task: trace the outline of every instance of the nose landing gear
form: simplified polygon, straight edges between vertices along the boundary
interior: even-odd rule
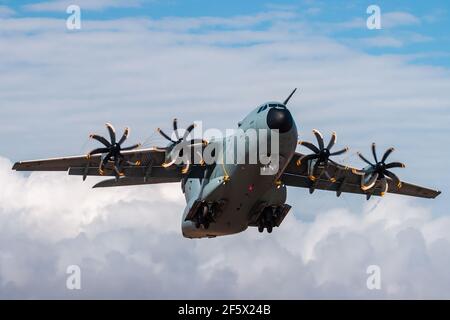
[[[215,208],[214,204],[203,203],[199,208],[195,216],[195,225],[198,230],[202,225],[204,229],[209,229],[210,223],[215,222],[214,216],[215,212]]]

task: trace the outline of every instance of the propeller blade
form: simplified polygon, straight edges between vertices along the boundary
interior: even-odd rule
[[[376,166],[370,166],[370,167],[362,169],[362,172],[369,174],[377,171],[377,170]]]
[[[351,172],[356,175],[364,176],[364,175],[368,173],[366,171],[354,168],[351,168]],[[331,161],[330,159],[329,161]]]
[[[194,163],[199,163],[200,165],[204,165],[205,163],[202,153],[199,151],[198,150],[195,154],[195,156],[198,158],[194,158],[195,161],[200,160],[197,162]]]
[[[369,175],[371,175],[367,183],[363,182],[367,180],[366,175],[363,176],[361,182],[361,189],[365,191],[371,189],[375,184],[379,176],[376,172]]]
[[[118,143],[120,146],[125,142],[129,135],[130,130],[128,129],[130,128],[125,128],[124,134],[123,135]]]
[[[336,132],[333,132],[329,143],[327,147],[328,150],[332,150],[331,149],[335,144],[337,139],[337,135]]]
[[[114,161],[113,169],[116,174],[116,176],[117,178],[122,176],[124,175],[119,169],[119,159],[116,158]]]
[[[331,177],[327,170],[328,168],[328,164],[326,164],[322,172],[325,176],[327,180],[334,182],[335,182],[335,178]]]
[[[337,156],[345,153],[350,149],[347,147],[341,150],[336,152],[330,153],[330,156]]]
[[[110,123],[106,123],[106,126],[109,132],[111,140],[111,144],[115,144],[116,142],[116,135],[114,127]]]
[[[120,149],[123,151],[127,151],[136,149],[140,147],[142,145],[138,143],[139,144],[136,144],[132,146]]]
[[[296,87],[291,93],[285,100],[283,103],[285,105],[287,105],[289,101],[296,91],[297,89]]]
[[[384,177],[380,179],[381,185],[381,194],[382,196],[386,193],[388,192],[388,186],[389,188],[386,177]]]
[[[340,168],[344,170],[346,169],[346,166],[340,164],[336,162],[331,159],[328,159],[328,162],[332,163],[334,165],[338,168]]]
[[[189,141],[189,145],[201,145],[206,146],[207,144],[205,140],[201,139],[192,139]]]
[[[110,147],[111,145],[112,144],[103,137],[95,134],[91,134],[93,135],[90,135],[90,138],[94,139],[98,141],[107,147]]]
[[[377,162],[378,164],[378,160],[376,152],[376,144],[374,143],[372,143],[372,147],[371,150],[372,148],[372,153],[376,164]]]
[[[373,164],[368,160],[360,153],[359,152],[357,153],[358,155],[363,161],[372,166],[374,166],[374,164]]]
[[[317,160],[313,167],[311,174],[314,178],[315,176],[315,172],[317,172],[317,170],[320,164],[321,163]]]
[[[392,152],[396,149],[392,148],[389,148],[384,154],[381,161],[382,162],[384,163]]]
[[[178,159],[174,159],[169,162],[167,164],[166,162],[161,165],[163,168],[167,168],[173,165],[177,160]]]
[[[387,169],[398,168],[404,168],[406,167],[405,164],[398,162],[393,162],[388,164],[384,167]]]
[[[390,178],[397,187],[397,188],[401,188],[402,184],[400,179],[399,179],[397,175],[390,171],[386,170],[385,169],[384,174]]]
[[[190,164],[189,160],[187,160],[187,161],[181,172],[183,173],[181,174],[187,174],[189,172]]]
[[[313,159],[317,159],[319,156],[316,154],[311,154],[307,155],[304,155],[300,158],[297,160],[297,165],[299,166],[306,161],[313,160]]]
[[[107,154],[104,159],[100,162],[99,170],[100,174],[103,174],[104,169],[107,164],[111,158],[111,155],[109,154]]]
[[[315,153],[320,153],[320,151],[316,146],[309,142],[304,141],[300,141],[299,144],[309,149]]]
[[[173,143],[176,143],[176,141],[172,140],[166,133],[159,128],[157,130],[164,138]]]
[[[196,126],[195,124],[191,124],[186,130],[185,134],[184,132],[183,140],[185,140],[195,127]]]
[[[177,118],[174,118],[173,123],[173,129],[175,133],[175,135],[178,141],[180,138],[178,131],[178,125],[177,121],[178,122]]]
[[[315,129],[313,129],[313,134],[315,135],[319,145],[319,148],[320,150],[324,149],[324,142],[322,134],[317,130]]]
[[[101,154],[109,152],[109,149],[107,148],[98,148],[93,150],[88,153],[89,156],[97,154]]]

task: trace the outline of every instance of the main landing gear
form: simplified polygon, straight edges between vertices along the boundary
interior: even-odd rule
[[[212,204],[203,203],[198,210],[196,215],[195,216],[195,225],[197,229],[203,226],[204,229],[209,229],[210,223],[214,222],[214,207],[216,207]]]
[[[272,207],[266,207],[261,214],[261,215],[258,222],[258,230],[260,233],[264,232],[264,228],[265,230],[266,228],[268,233],[272,233],[273,229],[276,225],[276,221],[277,221],[281,214],[281,211],[279,207],[274,208]]]

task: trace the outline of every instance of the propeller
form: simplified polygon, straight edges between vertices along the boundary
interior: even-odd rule
[[[192,124],[187,128],[182,136],[179,133],[178,124],[178,120],[175,118],[173,121],[173,133],[172,137],[165,133],[162,129],[158,128],[157,130],[165,139],[169,141],[169,145],[164,148],[157,148],[169,153],[169,161],[161,165],[166,168],[171,166],[180,158],[184,157],[184,151],[186,147],[190,148],[198,146],[204,146],[208,143],[204,140],[198,139],[192,139],[188,140],[188,137],[192,131],[195,127],[195,124]],[[191,164],[189,157],[184,161],[186,162],[182,172],[184,174],[188,172]],[[203,163],[203,159],[201,155],[198,151],[197,153],[200,157],[200,162]],[[175,139],[172,138],[174,135]]]
[[[91,151],[87,154],[88,160],[92,155],[101,154],[103,155],[99,167],[99,173],[103,176],[105,167],[109,162],[113,162],[113,169],[115,173],[117,178],[124,175],[121,171],[121,166],[124,162],[130,165],[135,165],[137,164],[128,161],[124,161],[124,157],[121,151],[126,151],[133,150],[140,147],[140,144],[136,144],[128,147],[122,147],[123,143],[127,140],[130,132],[129,128],[126,128],[122,136],[118,142],[116,139],[116,132],[113,126],[109,122],[106,125],[110,137],[110,141],[103,137],[99,135],[95,134],[90,135],[90,138],[96,140],[101,143],[105,147],[98,148]]]
[[[381,194],[384,195],[388,190],[388,183],[387,179],[392,180],[398,188],[402,187],[401,181],[396,175],[388,169],[399,168],[405,168],[405,164],[398,162],[385,163],[387,159],[394,150],[394,148],[390,148],[386,150],[379,162],[376,151],[376,145],[377,144],[373,143],[371,148],[375,163],[371,162],[360,153],[358,155],[368,166],[358,172],[362,175],[361,182],[361,188],[364,192],[374,187],[377,181],[381,181]]]
[[[348,151],[348,147],[343,149],[335,152],[331,152],[331,150],[336,143],[337,139],[337,135],[334,131],[330,140],[327,146],[325,146],[323,136],[318,130],[314,129],[313,132],[316,138],[318,143],[318,147],[312,143],[304,141],[300,141],[299,144],[309,149],[313,152],[312,154],[304,155],[297,162],[298,167],[305,161],[316,160],[316,162],[311,173],[310,178],[311,180],[315,180],[314,172],[316,171],[319,165],[324,165],[324,171],[328,176],[326,169],[328,162],[330,162],[339,167],[341,166],[329,157],[341,155]],[[333,178],[327,177],[331,180],[335,180]]]

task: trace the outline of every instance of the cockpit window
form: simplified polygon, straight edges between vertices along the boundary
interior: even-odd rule
[[[268,108],[273,108],[286,109],[286,106],[285,106],[281,104],[271,103],[272,104],[267,104],[260,107],[259,108],[257,112],[258,113],[259,113],[267,109]]]
[[[265,106],[261,106],[258,110],[257,113],[259,113],[267,109],[268,106],[267,105],[263,105]]]
[[[285,106],[281,104],[269,104],[270,109],[271,108],[275,108],[286,109],[286,106]]]

